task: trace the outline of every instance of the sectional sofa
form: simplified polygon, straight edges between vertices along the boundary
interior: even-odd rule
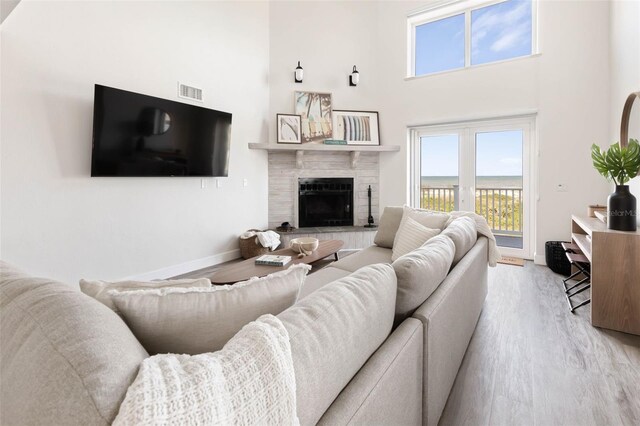
[[[295,372],[298,417],[301,424],[437,424],[481,311],[487,291],[488,240],[484,237],[470,239],[446,230],[424,246],[392,262],[392,244],[402,217],[402,208],[388,207],[383,214],[375,245],[334,263],[326,268],[308,276],[298,302],[277,316],[288,330]],[[3,263],[0,283],[1,333],[1,424],[111,424],[129,386],[136,377],[140,363],[149,355],[119,316],[107,307],[69,285],[27,275]],[[428,264],[423,261],[436,252],[450,255],[443,279],[421,274],[425,284],[409,290],[405,282]],[[427,298],[412,310],[415,297]],[[439,253],[432,260],[443,261]]]
[[[432,426],[437,425],[479,317],[487,294],[488,258],[488,239],[479,235],[477,239],[462,241],[456,237],[456,256],[449,272],[422,304],[399,324],[397,316],[393,331],[330,406],[321,419],[324,424],[422,424]],[[375,238],[376,244],[342,259],[307,277],[302,293],[302,303],[324,286],[348,276],[368,265],[383,263],[392,264],[392,244],[403,214],[403,207],[386,207],[380,222],[380,228]],[[298,387],[304,392],[307,385],[296,369]]]

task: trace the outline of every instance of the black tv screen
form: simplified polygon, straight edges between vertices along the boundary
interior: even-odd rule
[[[232,115],[228,113],[103,86],[95,84],[92,162],[90,176],[227,176]]]

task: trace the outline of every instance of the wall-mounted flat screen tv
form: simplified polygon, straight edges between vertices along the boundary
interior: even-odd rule
[[[229,157],[232,114],[187,104],[144,95],[95,84],[92,161],[91,176],[227,176]]]

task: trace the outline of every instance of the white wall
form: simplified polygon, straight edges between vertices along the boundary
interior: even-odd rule
[[[21,0],[0,0],[0,23],[4,22],[4,21],[14,9],[18,4]]]
[[[611,103],[610,108],[611,118],[610,143],[620,140],[620,127],[622,111],[625,100],[631,92],[640,92],[640,1],[621,1],[613,1],[611,7],[610,24],[611,34],[610,41]],[[632,111],[629,132],[629,137],[640,140],[640,99],[636,99]],[[630,182],[631,191],[640,201],[640,176]]]
[[[406,145],[406,126],[411,125],[481,116],[490,117],[537,109],[537,126],[539,149],[539,163],[536,246],[537,261],[544,259],[544,241],[565,239],[570,236],[570,217],[572,213],[585,214],[587,205],[606,200],[607,187],[591,167],[589,148],[593,142],[605,140],[608,133],[608,21],[608,4],[604,2],[568,2],[544,1],[539,6],[539,42],[541,55],[507,62],[489,65],[405,81],[406,69],[406,17],[408,12],[424,7],[425,2],[379,2],[379,52],[381,115],[384,128],[382,139],[384,143]],[[404,203],[407,196],[399,189],[407,187],[407,152],[404,148],[402,154],[381,162],[381,206]],[[556,183],[566,184],[568,192],[555,192]]]
[[[269,142],[276,142],[275,118],[277,113],[294,113],[294,91],[331,92],[334,109],[369,110],[378,110],[379,104],[377,74],[377,9],[374,2],[350,1],[308,2],[276,1],[270,3],[270,122],[271,126]],[[355,64],[360,74],[360,84],[355,87],[348,86],[348,78]],[[294,83],[294,71],[299,60],[304,70],[303,83]]]
[[[267,226],[267,153],[248,150],[247,143],[267,139],[269,40],[267,2],[23,2],[2,26],[1,81],[2,148],[1,212],[2,228],[2,258],[32,272],[75,283],[81,277],[112,279],[180,265],[148,276],[160,276],[237,256],[237,235],[246,229]],[[204,87],[205,107],[233,112],[232,148],[228,178],[222,178],[222,188],[217,189],[212,178],[204,180],[208,188],[202,190],[199,178],[90,178],[93,88],[96,83],[175,100],[178,80]],[[242,187],[245,177],[250,185]]]

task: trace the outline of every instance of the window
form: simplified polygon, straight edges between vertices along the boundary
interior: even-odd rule
[[[416,52],[422,52],[416,55],[415,71],[416,75],[422,75],[442,71],[464,67],[465,63],[465,43],[464,36],[465,18],[464,13],[454,16],[420,25],[415,28],[415,38]]]
[[[410,48],[408,76],[418,76],[531,55],[535,50],[534,0],[508,0],[500,2],[494,2],[478,0],[468,0],[450,4],[413,15],[408,18]]]

